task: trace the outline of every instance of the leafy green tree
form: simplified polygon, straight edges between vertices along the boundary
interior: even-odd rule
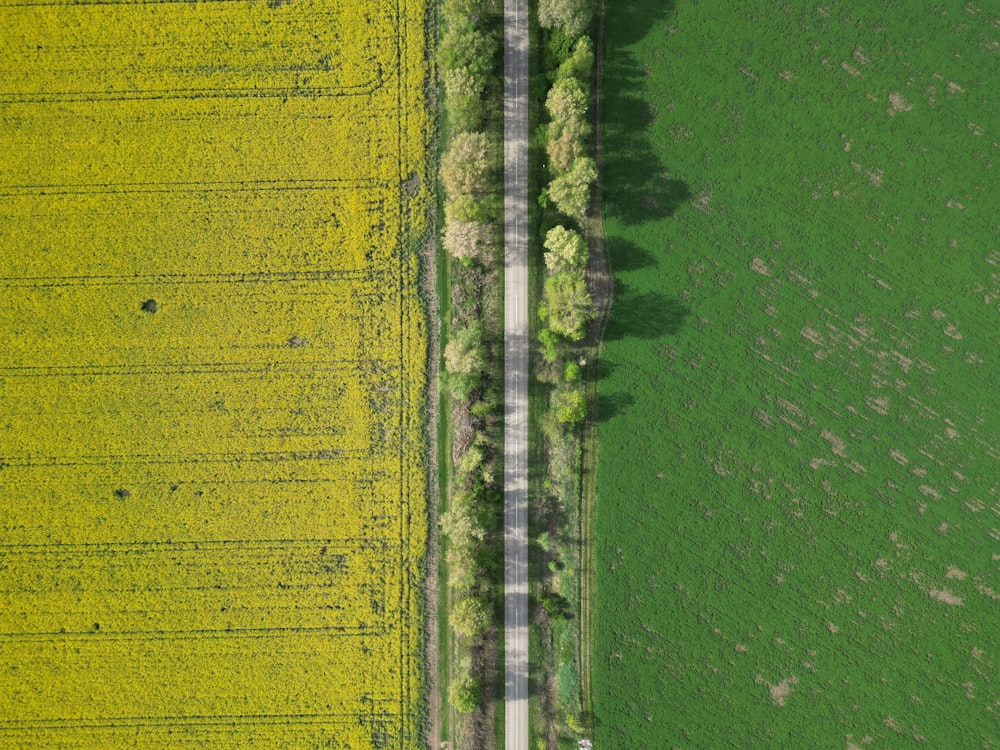
[[[492,208],[490,198],[459,194],[448,198],[445,202],[444,210],[446,223],[451,222],[477,222],[486,223],[490,220]]]
[[[559,67],[556,79],[575,78],[585,84],[589,82],[594,62],[594,54],[591,40],[589,36],[582,36],[576,43],[571,54]]]
[[[583,273],[576,271],[567,271],[550,276],[545,280],[543,298],[539,307],[539,314],[552,331],[572,341],[580,340],[584,336],[586,323],[595,317],[596,313]]]
[[[455,398],[465,398],[476,386],[486,365],[486,352],[479,323],[473,323],[468,326],[454,331],[444,350],[445,376],[445,384]]]
[[[552,396],[551,406],[556,416],[557,421],[563,424],[578,424],[586,418],[586,398],[581,388],[555,390]]]
[[[455,22],[449,24],[438,44],[437,61],[443,71],[464,70],[466,75],[474,79],[484,80],[492,73],[499,47],[497,37],[478,28],[470,22]]]
[[[476,597],[467,597],[459,600],[453,606],[449,618],[449,623],[455,632],[462,636],[473,638],[486,632],[490,625],[490,615],[482,601]]]
[[[589,254],[587,244],[580,234],[561,225],[557,225],[547,232],[544,242],[544,261],[549,273],[557,273],[570,270],[583,270],[586,266]]]
[[[461,22],[471,22],[475,19],[481,19],[497,12],[496,0],[444,0],[442,4],[442,18],[448,23]]]
[[[590,189],[597,177],[597,172],[594,160],[588,157],[577,157],[569,171],[557,177],[549,184],[548,191],[549,196],[559,210],[569,216],[581,220],[585,217],[590,204]]]
[[[496,164],[496,146],[486,134],[475,132],[465,132],[455,135],[441,161],[440,174],[441,180],[448,195],[472,194],[484,192],[491,187]]]
[[[592,18],[593,9],[591,0],[539,0],[538,7],[538,22],[543,28],[557,29],[571,37],[581,36],[588,27]]]
[[[466,68],[445,71],[442,77],[445,91],[444,104],[448,122],[455,131],[474,131],[481,125],[484,114],[483,92],[485,87],[485,79],[475,76]]]
[[[472,676],[467,666],[463,665],[456,669],[448,689],[448,701],[460,713],[469,713],[476,709],[482,698],[482,692],[479,680]]]
[[[586,151],[583,139],[570,128],[560,128],[557,123],[550,123],[546,130],[545,150],[549,160],[548,165],[556,175],[563,174],[570,169],[575,160],[585,155]]]
[[[585,130],[584,136],[590,132],[586,120],[588,105],[588,96],[582,83],[575,78],[570,77],[557,80],[550,89],[546,97],[546,108],[553,121],[565,123],[576,122],[581,123],[577,126]]]

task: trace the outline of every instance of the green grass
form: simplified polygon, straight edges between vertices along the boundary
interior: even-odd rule
[[[710,748],[997,747],[1000,743],[1000,574],[1000,427],[998,189],[1000,47],[997,14],[963,2],[918,3],[684,2],[639,2],[606,6],[605,215],[617,293],[602,358],[594,668],[596,743],[599,749],[668,747]]]

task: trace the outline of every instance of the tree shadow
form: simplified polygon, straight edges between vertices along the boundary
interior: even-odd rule
[[[606,245],[609,261],[613,272],[636,271],[653,265],[657,262],[655,256],[647,249],[631,241],[618,237],[608,238]]]
[[[648,72],[639,62],[631,51],[622,47],[618,34],[609,33],[606,44],[604,74],[605,110],[603,126],[604,151],[603,196],[606,215],[618,218],[628,226],[668,217],[691,198],[691,193],[686,183],[671,174],[662,158],[662,148],[654,143],[652,133],[655,115],[649,103]]]
[[[691,313],[690,309],[679,301],[658,292],[637,292],[620,282],[616,286],[614,304],[614,315],[609,319],[604,338],[608,340],[618,340],[628,337],[652,339],[676,335],[682,328],[686,319]]]
[[[630,406],[634,403],[634,397],[628,393],[620,392],[622,393],[599,393],[597,399],[597,420],[599,424],[608,421],[622,413]]]

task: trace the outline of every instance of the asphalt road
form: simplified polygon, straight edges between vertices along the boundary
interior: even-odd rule
[[[528,286],[527,253],[528,59],[527,0],[504,0],[504,123],[505,269],[504,358],[505,362],[504,507],[505,548],[505,750],[528,750],[528,695],[527,473]]]

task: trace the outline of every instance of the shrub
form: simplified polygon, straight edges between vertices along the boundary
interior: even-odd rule
[[[467,597],[460,600],[453,605],[449,618],[449,623],[456,633],[463,636],[473,638],[486,632],[490,625],[490,616],[486,607],[479,598]]]
[[[553,393],[551,406],[558,422],[562,424],[578,424],[586,418],[586,398],[581,388],[573,388],[566,390],[558,390]]]
[[[469,713],[475,709],[481,700],[482,695],[479,681],[470,674],[466,666],[457,667],[448,691],[448,701],[460,713]]]

